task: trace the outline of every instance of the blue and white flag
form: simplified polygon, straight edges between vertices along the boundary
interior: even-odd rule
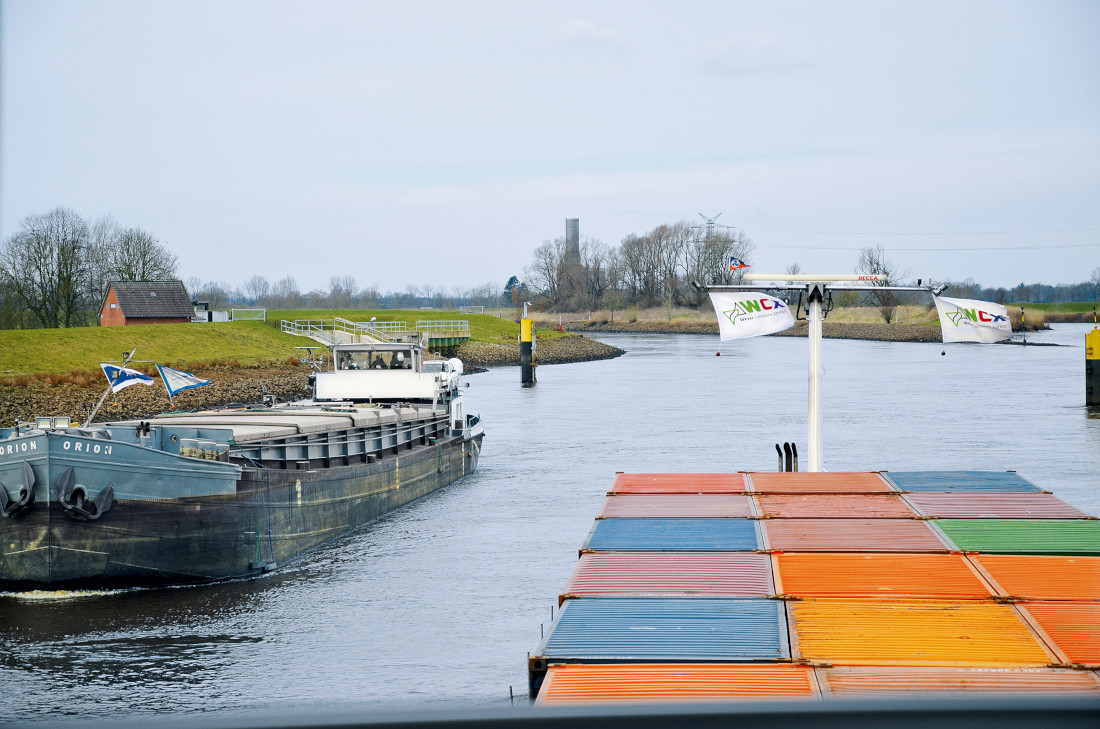
[[[111,364],[101,363],[101,366],[111,386],[111,391],[116,393],[131,385],[136,384],[152,385],[154,381],[152,378],[136,370]]]
[[[162,366],[158,364],[157,368],[170,397],[174,396],[180,391],[210,384],[212,382],[208,379],[201,379],[190,373]]]
[[[780,299],[759,292],[711,292],[710,297],[719,321],[721,340],[739,339],[775,333],[794,326],[795,319],[788,306]]]

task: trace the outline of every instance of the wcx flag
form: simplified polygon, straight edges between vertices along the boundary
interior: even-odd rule
[[[116,393],[131,385],[136,384],[152,385],[154,381],[151,377],[145,375],[137,370],[105,363],[100,363],[111,387],[112,392]]]
[[[205,385],[210,384],[212,380],[206,379],[202,379],[188,372],[173,369],[157,364],[157,368],[170,397],[174,397],[180,391]]]
[[[765,335],[785,330],[795,325],[795,319],[786,303],[780,299],[762,293],[752,292],[711,292],[710,297],[719,321],[721,341]]]
[[[1009,338],[1012,334],[1007,308],[995,303],[975,300],[934,297],[940,321],[943,342],[995,342]]]

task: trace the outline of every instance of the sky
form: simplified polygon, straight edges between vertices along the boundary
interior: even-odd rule
[[[4,0],[0,6],[0,236],[7,240],[25,217],[61,206],[148,230],[180,258],[180,276],[242,284],[249,276],[294,277],[303,291],[327,288],[330,277],[348,275],[384,291],[424,285],[452,290],[521,277],[539,243],[565,235],[565,218],[579,218],[581,234],[612,246],[663,223],[717,217],[755,241],[752,272],[781,272],[795,262],[807,273],[851,273],[863,246],[882,245],[896,266],[933,281],[973,279],[987,286],[1085,281],[1100,263],[1100,1],[859,1],[501,2],[155,2]]]

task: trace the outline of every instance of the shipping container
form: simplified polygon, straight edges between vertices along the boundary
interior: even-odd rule
[[[762,597],[774,594],[768,555],[756,553],[705,553],[691,552],[659,553],[625,553],[607,552],[582,555],[559,600],[559,604],[572,597],[614,596],[677,597],[703,596],[716,597]]]
[[[658,664],[590,665],[550,665],[536,701],[537,705],[562,705],[584,703],[647,702],[816,699],[820,696],[813,668],[791,665],[730,664]]]
[[[988,553],[1081,555],[1100,554],[1100,521],[1094,520],[967,520],[946,519],[933,522],[960,551]]]
[[[773,555],[775,588],[779,594],[801,597],[848,597],[990,599],[992,590],[962,555],[942,554],[886,554],[778,553]]]
[[[620,494],[631,493],[742,493],[747,490],[744,478],[740,473],[725,474],[705,473],[685,473],[635,474],[617,473],[613,480],[610,493]]]
[[[956,471],[915,471],[911,472],[883,472],[883,476],[904,492],[1042,492],[1039,487],[1014,472]]]
[[[745,494],[623,494],[607,496],[598,518],[640,518],[644,517],[661,518],[679,517],[688,518],[747,518],[753,516],[753,506],[749,496]]]
[[[796,658],[816,663],[847,665],[906,665],[1004,667],[1027,667],[1046,666],[1055,662],[1055,657],[1047,652],[1038,638],[1010,606],[989,602],[941,600],[869,600],[809,599],[790,603],[792,649]]]
[[[760,513],[766,517],[789,518],[915,518],[918,514],[897,494],[868,495],[864,494],[760,494],[753,497],[757,502]]]
[[[1100,667],[1100,602],[1063,602],[1025,602],[1018,605],[1022,610],[1065,657],[1071,663],[1095,668]]]
[[[895,492],[894,488],[877,473],[858,472],[854,473],[830,472],[780,472],[776,473],[756,472],[747,475],[750,490],[757,493],[881,493]]]
[[[929,517],[960,519],[1083,519],[1090,518],[1088,514],[1068,504],[1050,493],[1001,493],[979,492],[929,493],[909,493],[903,497],[922,515]]]
[[[758,521],[747,519],[636,518],[632,519],[597,519],[581,551],[752,551],[761,549]]]
[[[1093,672],[1059,668],[984,668],[970,667],[950,668],[911,666],[903,668],[845,666],[816,669],[822,691],[828,697],[842,698],[869,695],[891,695],[923,693],[998,693],[1018,695],[1025,694],[1100,694],[1100,679]]]
[[[1100,600],[1100,557],[1079,556],[1011,555],[980,554],[967,556],[969,560],[983,570],[1002,596],[1038,600],[1074,600],[1079,601]]]
[[[776,551],[891,552],[951,552],[948,546],[925,521],[909,519],[821,519],[772,519],[762,520],[765,548]]]

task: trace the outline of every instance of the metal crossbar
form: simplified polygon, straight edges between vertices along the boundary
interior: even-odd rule
[[[468,320],[421,320],[416,322],[416,330],[433,332],[437,331],[460,332],[466,332],[468,334],[470,329]]]

